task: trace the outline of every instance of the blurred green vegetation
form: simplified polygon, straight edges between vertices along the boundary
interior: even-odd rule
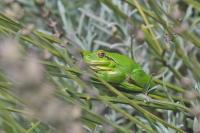
[[[200,53],[199,49],[200,45],[200,15],[199,11],[200,3],[198,0],[139,0],[34,0],[1,0],[0,5],[0,114],[0,132],[5,133],[100,133],[174,133],[178,132],[183,133],[200,132],[200,121],[199,117],[200,111]],[[80,50],[93,50],[102,49],[122,53],[135,59],[143,68],[148,73],[152,75],[159,87],[159,93],[149,93],[143,92],[139,93],[129,92],[125,92],[116,85],[112,85],[97,77],[84,63],[80,54]]]

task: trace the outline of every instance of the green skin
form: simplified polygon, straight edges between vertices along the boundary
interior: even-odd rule
[[[143,70],[139,64],[137,63],[132,59],[125,55],[120,54],[118,53],[114,53],[101,50],[98,50],[93,52],[87,51],[82,51],[83,58],[84,62],[88,64],[89,65],[91,69],[95,71],[99,77],[107,81],[107,82],[120,84],[125,87],[133,87],[131,83],[133,83],[143,88],[150,88],[154,86],[155,86],[155,84],[152,80],[151,76],[147,75]],[[140,91],[142,90],[137,90]]]

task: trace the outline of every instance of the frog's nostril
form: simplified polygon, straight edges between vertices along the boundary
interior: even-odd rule
[[[86,55],[90,54],[90,51],[80,51],[80,53],[82,56],[86,56]]]
[[[80,51],[80,55],[83,56],[83,51]]]

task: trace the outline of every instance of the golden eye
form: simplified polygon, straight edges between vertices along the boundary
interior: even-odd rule
[[[105,52],[103,51],[99,51],[97,54],[99,58],[101,58],[105,57]]]

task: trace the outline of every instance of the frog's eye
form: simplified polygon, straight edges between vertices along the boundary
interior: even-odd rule
[[[97,54],[99,58],[102,58],[106,56],[105,52],[103,51],[99,51]]]

